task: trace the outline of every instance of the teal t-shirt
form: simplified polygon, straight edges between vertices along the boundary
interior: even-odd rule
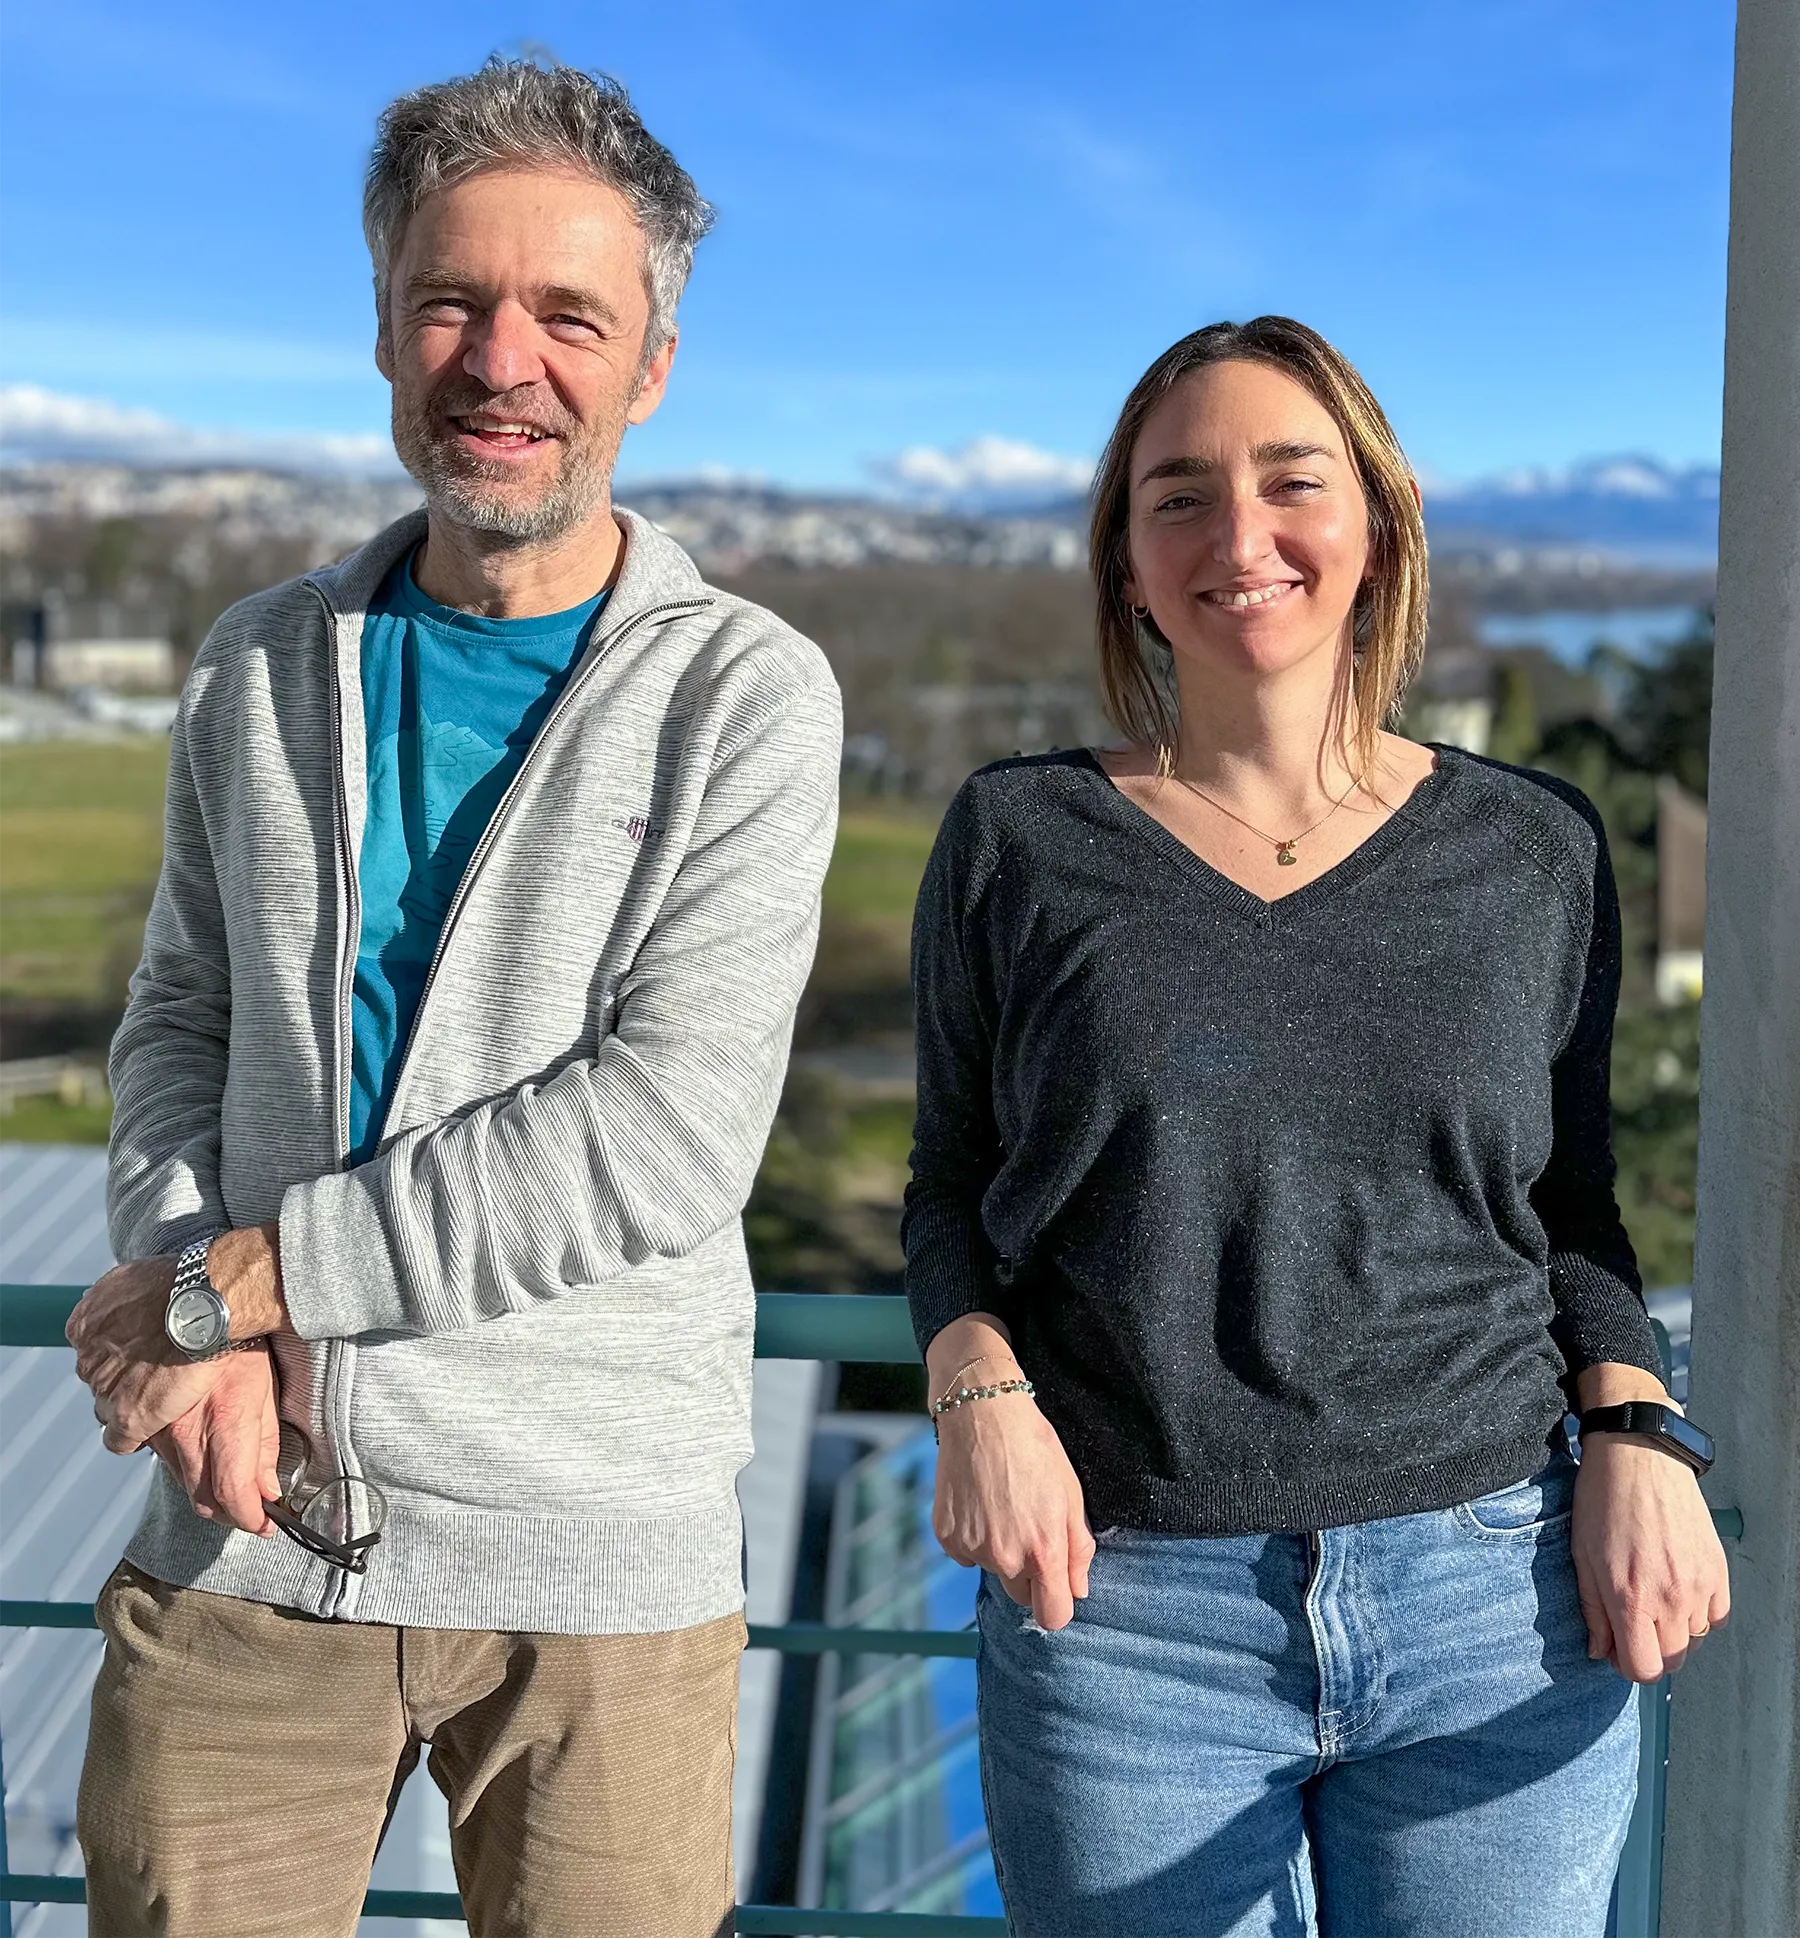
[[[447,910],[478,841],[584,648],[606,594],[554,615],[507,621],[479,618],[435,603],[418,590],[409,556],[389,575],[367,613],[361,641],[361,679],[366,733],[367,813],[360,859],[361,927],[352,1003],[351,1161],[365,1163],[378,1146],[392,1092]]]

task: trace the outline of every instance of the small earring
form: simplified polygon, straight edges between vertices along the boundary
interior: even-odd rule
[[[1129,609],[1134,619],[1141,622],[1149,618],[1150,610],[1147,605],[1130,604]]]

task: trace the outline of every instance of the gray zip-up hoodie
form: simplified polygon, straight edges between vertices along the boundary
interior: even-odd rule
[[[168,1253],[207,1231],[277,1219],[293,1336],[276,1340],[285,1459],[375,1482],[388,1502],[387,1528],[364,1577],[345,1576],[281,1536],[259,1539],[201,1521],[160,1466],[129,1559],[158,1578],[325,1615],[402,1624],[587,1633],[673,1630],[732,1612],[743,1598],[735,1475],[748,1457],[753,1296],[740,1220],[782,1083],[794,1011],[816,944],[819,889],[833,837],[841,718],[835,682],[819,650],[766,611],[705,584],[681,548],[643,519],[624,512],[626,558],[593,638],[478,846],[448,913],[375,1159],[347,1170],[351,981],[358,943],[365,762],[358,652],[367,604],[394,563],[424,535],[424,514],[399,522],[342,563],[241,602],[217,621],[188,679],[172,741],[164,864],[112,1061],[111,1238],[121,1259]]]

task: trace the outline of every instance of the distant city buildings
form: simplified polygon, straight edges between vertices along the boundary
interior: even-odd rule
[[[1079,570],[1085,562],[1084,510],[1078,502],[1039,516],[958,515],[869,499],[700,481],[620,487],[619,499],[669,531],[709,573],[728,575],[755,563],[839,567],[888,562]],[[115,465],[0,466],[0,550],[23,546],[33,519],[192,518],[226,542],[284,536],[309,540],[321,561],[340,555],[423,501],[417,487],[405,476],[385,480],[234,469],[154,470]]]
[[[25,544],[32,521],[46,518],[117,519],[174,518],[202,521],[225,543],[290,536],[312,541],[322,563],[352,549],[378,529],[424,502],[411,478],[372,479],[343,475],[307,475],[242,468],[161,469],[109,464],[61,463],[0,467],[0,551],[13,552]]]
[[[846,771],[876,791],[941,795],[986,759],[1104,739],[1087,640],[1083,499],[949,510],[876,495],[834,494],[705,478],[620,485],[620,499],[670,533],[712,578],[735,581],[823,643],[844,683],[851,724]],[[0,464],[0,681],[0,739],[164,729],[168,696],[212,614],[247,590],[336,557],[421,502],[405,474],[284,473],[240,465]],[[1522,708],[1545,729],[1595,704],[1598,684],[1538,648],[1506,654],[1515,693],[1495,683],[1502,659],[1479,638],[1485,614],[1704,605],[1718,484],[1712,473],[1613,459],[1562,473],[1530,473],[1429,495],[1435,596],[1432,653],[1411,698],[1410,731],[1510,761],[1525,756]],[[1030,647],[998,644],[1010,595],[931,595],[921,581],[931,574],[1056,579],[1072,622],[1041,627]],[[80,599],[96,582],[83,565],[82,525],[138,530],[129,584],[141,601]],[[826,613],[799,581],[840,575],[857,588]],[[928,642],[909,613],[933,598],[945,609]],[[884,572],[906,583],[875,587]]]
[[[1033,566],[1072,571],[1084,566],[1086,553],[1080,507],[1046,515],[1005,517],[950,514],[849,497],[813,497],[776,490],[686,485],[621,487],[620,501],[650,518],[686,548],[707,571],[727,576],[759,564],[779,564],[801,569],[895,563],[1013,568]]]
[[[47,739],[110,738],[119,733],[166,733],[173,723],[180,666],[161,610],[114,601],[68,601],[52,586],[37,600],[6,602],[0,609],[0,636],[10,681],[0,688],[0,742]]]
[[[176,682],[176,660],[163,613],[107,600],[70,602],[51,587],[36,601],[7,606],[4,619],[13,685],[61,693],[88,687],[155,692],[168,691]]]

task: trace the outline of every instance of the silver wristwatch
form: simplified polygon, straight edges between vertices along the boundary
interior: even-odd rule
[[[165,1331],[174,1348],[192,1362],[213,1358],[229,1346],[230,1313],[225,1300],[211,1281],[206,1268],[212,1236],[193,1242],[179,1254],[174,1281],[165,1312]]]

